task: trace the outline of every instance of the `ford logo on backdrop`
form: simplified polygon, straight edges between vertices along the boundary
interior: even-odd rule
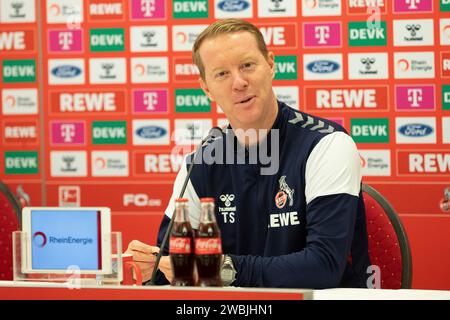
[[[399,132],[404,135],[410,137],[423,137],[428,135],[432,133],[433,132],[433,128],[427,125],[421,124],[406,124],[408,125],[404,125],[399,128]]]
[[[81,74],[81,69],[77,67],[69,65],[61,65],[63,66],[59,66],[52,69],[52,74],[57,77],[64,78],[72,78],[77,76]]]
[[[307,67],[308,70],[314,73],[331,73],[337,71],[340,67],[338,63],[332,61],[324,60],[318,60],[320,61],[315,61],[308,64]]]
[[[250,4],[246,1],[242,0],[225,0],[223,1],[218,3],[218,7],[222,10],[228,12],[235,12],[242,11],[248,8]]]
[[[149,139],[154,139],[159,138],[163,136],[167,133],[167,130],[161,127],[155,126],[145,126],[147,127],[143,127],[136,130],[136,134],[142,138]]]

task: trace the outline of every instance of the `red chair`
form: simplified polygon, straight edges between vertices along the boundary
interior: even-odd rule
[[[21,230],[21,206],[7,186],[0,182],[0,280],[13,280],[13,271],[12,240],[12,232]]]
[[[363,183],[362,189],[366,212],[366,217],[368,237],[369,253],[372,265],[378,266],[381,274],[381,289],[400,289],[411,288],[412,278],[412,261],[409,243],[405,230],[396,212],[387,200],[375,189]]]

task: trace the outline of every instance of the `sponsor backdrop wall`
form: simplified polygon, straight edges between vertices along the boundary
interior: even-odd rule
[[[359,146],[365,182],[374,186],[393,204],[405,225],[412,247],[414,267],[413,287],[418,288],[450,288],[450,213],[448,209],[450,176],[450,0],[302,0],[214,0],[91,0],[0,0],[0,85],[1,89],[0,128],[0,178],[32,205],[67,206],[110,206],[113,212],[113,229],[122,231],[125,245],[134,238],[154,244],[158,226],[172,190],[172,183],[182,161],[182,151],[172,152],[173,148],[197,143],[211,126],[225,123],[223,112],[203,95],[197,83],[198,71],[191,63],[190,48],[198,33],[217,18],[240,17],[253,22],[260,28],[270,49],[276,53],[275,91],[279,99],[298,109],[339,122],[347,128]]]

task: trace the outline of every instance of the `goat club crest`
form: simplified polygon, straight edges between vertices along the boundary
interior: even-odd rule
[[[279,180],[279,187],[280,191],[276,194],[275,199],[275,203],[277,207],[281,209],[282,208],[286,205],[287,200],[289,200],[289,206],[293,206],[293,198],[294,190],[290,188],[286,182],[286,176],[282,176]]]

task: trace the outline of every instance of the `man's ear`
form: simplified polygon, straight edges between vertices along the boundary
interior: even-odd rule
[[[212,101],[214,101],[214,99],[209,90],[205,80],[202,80],[204,79],[200,77],[199,80],[200,85],[202,89],[208,98]]]
[[[271,51],[268,52],[267,61],[270,67],[272,76],[272,80],[275,76],[275,61],[274,63],[275,56],[273,52]]]

